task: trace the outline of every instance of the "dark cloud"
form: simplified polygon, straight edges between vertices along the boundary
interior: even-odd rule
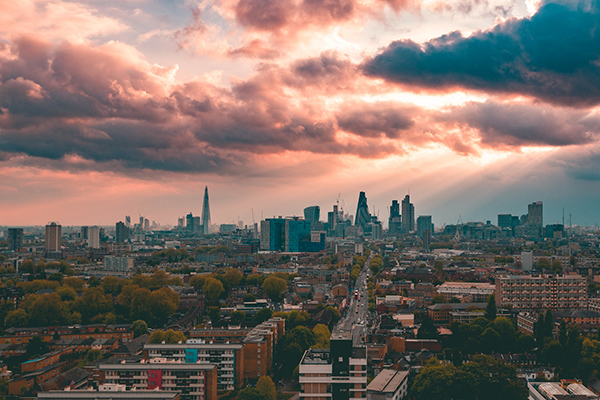
[[[362,67],[367,75],[383,78],[410,87],[432,89],[469,89],[532,96],[547,102],[571,106],[590,106],[600,103],[600,34],[600,0],[589,0],[576,2],[544,3],[531,18],[517,19],[513,18],[486,31],[479,31],[466,38],[456,31],[420,45],[410,40],[395,41],[376,57],[365,61]]]
[[[278,1],[264,0],[240,0],[237,5],[235,11],[238,20],[242,25],[260,30],[278,30],[285,26],[288,22],[288,17],[295,12],[295,3],[291,0],[282,0]]]
[[[551,165],[557,165],[565,171],[567,175],[579,180],[590,181],[600,181],[600,148],[597,144],[579,149],[568,151],[564,151],[555,155],[550,162]]]
[[[338,113],[337,118],[337,123],[339,127],[345,131],[364,137],[377,137],[384,136],[395,139],[401,137],[401,132],[406,131],[413,127],[415,123],[408,115],[408,110],[389,104],[376,104],[372,105],[366,104],[362,104],[350,110],[345,109],[346,113]]]
[[[482,144],[493,147],[500,146],[509,146],[513,147],[538,145],[561,146],[585,144],[596,141],[600,132],[600,118],[586,112],[564,108],[527,104],[505,104],[490,101],[483,103],[468,103],[464,106],[452,108],[436,116],[436,120],[458,125],[463,130],[476,129]]]

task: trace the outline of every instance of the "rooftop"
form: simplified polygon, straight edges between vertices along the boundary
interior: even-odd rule
[[[383,369],[371,382],[367,387],[367,391],[371,391],[383,393],[393,393],[401,386],[403,382],[408,376],[408,371],[400,371],[389,369]]]

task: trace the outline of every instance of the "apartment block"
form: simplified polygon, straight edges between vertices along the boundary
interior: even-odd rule
[[[146,344],[144,347],[144,355],[147,360],[151,361],[154,359],[161,358],[171,361],[181,363],[190,363],[209,364],[217,366],[217,389],[220,391],[229,391],[242,388],[244,381],[244,344],[220,344],[204,343],[203,341],[190,339],[184,344]]]
[[[180,392],[181,400],[217,400],[217,366],[212,364],[200,364],[168,362],[164,359],[154,359],[149,362],[109,364],[99,364],[98,369],[100,373],[100,383],[125,385],[128,390],[134,389],[160,390]]]
[[[579,275],[509,275],[496,277],[495,299],[498,306],[510,306],[516,310],[534,310],[547,309],[558,310],[581,309],[587,308],[587,282],[585,278]]]
[[[367,391],[367,366],[366,349],[362,347],[353,348],[351,337],[335,336],[331,337],[330,349],[310,349],[305,352],[299,366],[300,400],[337,400],[366,399]]]

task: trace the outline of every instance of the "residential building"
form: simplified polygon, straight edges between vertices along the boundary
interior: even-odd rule
[[[131,363],[123,362],[115,364],[102,363],[98,365],[100,383],[125,385],[128,390],[135,389],[162,390],[181,392],[181,400],[217,400],[217,368],[214,364],[169,363],[164,359],[154,359],[149,362]]]
[[[105,265],[105,268],[107,271],[124,272],[130,271],[133,267],[133,258],[126,256],[106,256],[104,261]]]
[[[7,232],[8,249],[12,251],[18,252],[23,248],[23,244],[24,236],[22,228],[9,228]]]
[[[99,249],[100,247],[100,228],[97,226],[92,226],[88,228],[87,234],[87,238],[88,248],[93,249]]]
[[[495,295],[497,306],[509,306],[516,310],[532,310],[547,309],[558,310],[581,309],[587,308],[587,279],[579,275],[507,275],[496,277],[496,284]]]
[[[50,224],[46,225],[45,230],[45,248],[46,252],[61,252],[61,247],[62,226],[55,222],[51,222]]]
[[[146,344],[144,347],[144,355],[150,362],[154,359],[160,358],[181,363],[189,363],[212,364],[217,366],[217,389],[220,391],[229,391],[241,388],[244,382],[243,373],[244,361],[243,352],[244,344],[205,343],[201,340],[189,339],[186,343],[178,344]]]
[[[391,369],[383,369],[369,384],[367,387],[367,400],[401,400],[406,398],[408,394],[408,371],[399,371]]]
[[[337,400],[365,399],[367,392],[367,360],[365,347],[359,347],[353,348],[351,337],[342,336],[333,334],[330,343],[330,349],[310,349],[305,352],[299,365],[300,399],[313,400],[324,400],[328,399]]]

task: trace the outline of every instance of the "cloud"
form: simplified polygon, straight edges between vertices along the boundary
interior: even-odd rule
[[[339,127],[345,131],[361,136],[374,138],[384,136],[392,139],[396,139],[401,137],[403,133],[408,133],[410,129],[414,127],[415,123],[408,114],[416,108],[403,107],[403,108],[393,104],[379,104],[360,104],[353,107],[349,107],[345,103],[344,112],[337,114],[337,123]]]
[[[597,113],[593,113],[561,107],[552,107],[538,104],[516,103],[508,104],[489,101],[483,103],[471,102],[461,106],[449,108],[434,117],[437,122],[444,122],[446,129],[456,129],[463,131],[475,130],[480,143],[487,147],[556,146],[578,145],[596,142],[600,133],[600,119]]]
[[[478,31],[466,38],[459,32],[453,32],[421,44],[408,40],[395,41],[376,56],[365,61],[362,67],[366,74],[373,77],[379,77],[411,89],[448,90],[464,89],[505,94],[530,96],[549,103],[578,107],[592,106],[600,103],[600,71],[598,67],[600,60],[600,42],[597,36],[600,26],[600,3],[596,0],[557,3],[547,2],[532,17],[520,19],[512,18],[488,30]]]

